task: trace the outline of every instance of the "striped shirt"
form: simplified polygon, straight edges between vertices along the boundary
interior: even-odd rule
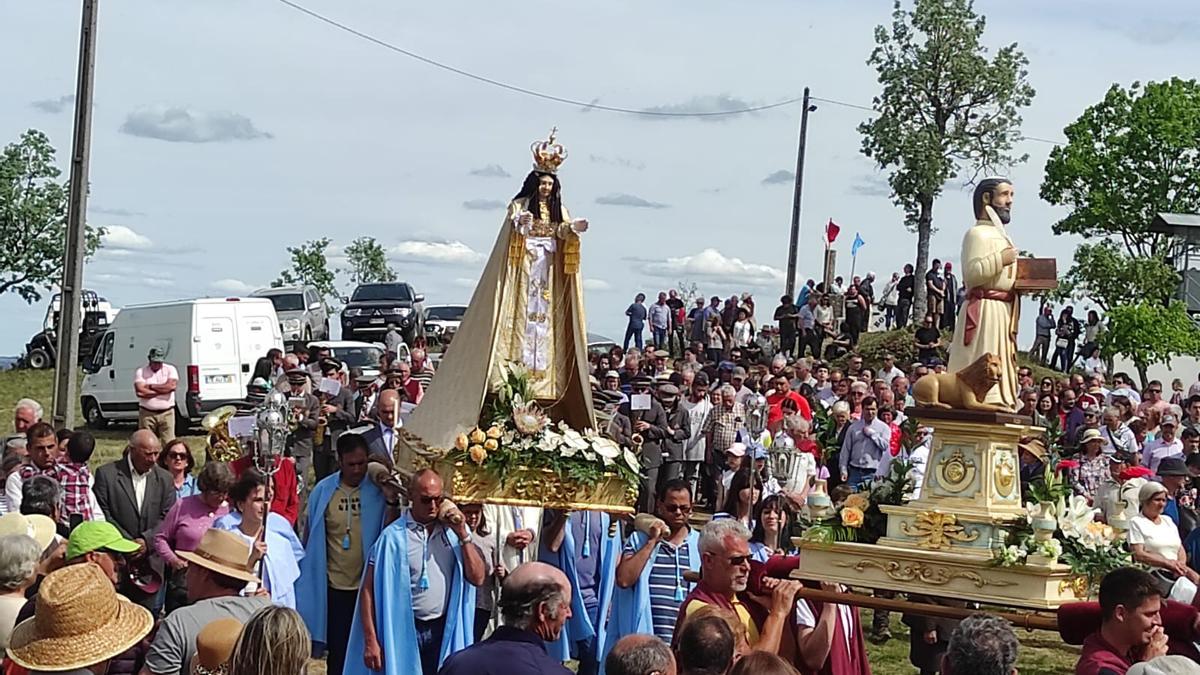
[[[666,541],[660,541],[650,561],[651,566],[648,582],[652,621],[654,634],[669,645],[672,641],[679,608],[690,589],[690,585],[683,580],[683,573],[689,569],[689,543],[685,540],[677,549]],[[630,555],[637,553],[628,540],[624,548],[624,553]]]

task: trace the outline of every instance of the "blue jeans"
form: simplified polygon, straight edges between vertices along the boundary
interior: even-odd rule
[[[632,338],[639,350],[643,349],[643,345],[642,326],[635,327],[631,325],[627,327],[623,342],[623,350],[628,350],[631,339]]]
[[[858,491],[864,483],[875,477],[875,469],[866,469],[858,467],[848,466],[848,478],[847,483],[853,490]]]
[[[656,348],[669,350],[668,335],[668,330],[665,328],[660,328],[652,327],[652,338]]]
[[[429,621],[415,620],[415,629],[423,675],[436,675],[439,668],[439,659],[445,625],[445,616]],[[386,653],[383,658],[389,658]]]

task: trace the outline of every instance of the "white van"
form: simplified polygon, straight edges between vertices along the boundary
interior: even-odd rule
[[[137,420],[139,407],[133,384],[136,369],[146,365],[149,349],[159,346],[165,353],[165,361],[175,367],[179,374],[176,402],[177,425],[180,432],[187,427],[185,422],[200,419],[207,411],[245,399],[255,362],[272,348],[284,348],[280,328],[272,302],[264,298],[205,298],[128,306],[122,310],[106,333],[99,339],[91,361],[83,366],[86,372],[81,389],[82,412],[89,425],[100,428],[109,420]]]

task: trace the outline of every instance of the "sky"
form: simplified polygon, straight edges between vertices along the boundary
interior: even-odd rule
[[[338,248],[363,235],[386,246],[393,268],[433,304],[467,302],[510,200],[530,166],[529,145],[555,126],[570,155],[560,172],[566,206],[592,223],[581,249],[589,330],[619,339],[624,330],[624,309],[638,290],[650,295],[688,281],[706,295],[750,291],[769,315],[784,287],[800,105],[732,117],[671,119],[619,114],[522,95],[437,69],[315,20],[277,0],[123,0],[101,3],[98,31],[88,222],[108,228],[103,248],[85,268],[85,284],[119,306],[166,299],[243,294],[266,285],[288,265],[287,246],[325,236]],[[703,112],[755,106],[795,97],[808,85],[816,97],[868,106],[879,87],[867,60],[876,25],[890,23],[890,0],[693,0],[499,3],[475,0],[429,3],[372,0],[297,0],[298,4],[386,42],[482,76],[569,99],[631,109]],[[1062,130],[1113,84],[1198,76],[1200,23],[1191,0],[1158,0],[1131,4],[1114,0],[977,0],[976,9],[989,18],[984,40],[991,49],[1016,41],[1027,56],[1036,98],[1024,114],[1024,135],[1062,141]],[[799,263],[799,280],[820,275],[824,222],[840,223],[838,274],[850,275],[849,247],[857,232],[865,242],[854,269],[885,277],[915,257],[915,238],[888,197],[886,179],[861,152],[857,127],[870,113],[821,101],[810,117]],[[80,7],[79,0],[1,1],[0,6],[0,142],[8,144],[30,127],[48,133],[64,169],[70,152]],[[1026,140],[1019,148],[1030,160],[1009,170],[1017,191],[1010,233],[1021,248],[1056,258],[1064,271],[1079,240],[1052,235],[1051,226],[1066,213],[1037,198],[1051,144]],[[956,261],[963,231],[973,223],[969,193],[960,182],[949,184],[935,208],[931,256]],[[31,306],[10,293],[0,297],[0,354],[17,355],[42,322],[46,301]]]

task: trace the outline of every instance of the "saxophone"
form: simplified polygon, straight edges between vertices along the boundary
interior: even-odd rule
[[[630,439],[631,449],[636,456],[640,457],[641,449],[644,443],[644,437],[639,433],[635,431],[631,435]],[[632,411],[631,416],[631,421],[633,425],[640,421],[641,415],[641,411]]]
[[[325,437],[328,422],[327,417],[323,414],[319,414],[317,427],[314,432],[314,447],[318,447],[322,445]],[[327,401],[324,394],[319,395],[320,404],[324,405]]]

